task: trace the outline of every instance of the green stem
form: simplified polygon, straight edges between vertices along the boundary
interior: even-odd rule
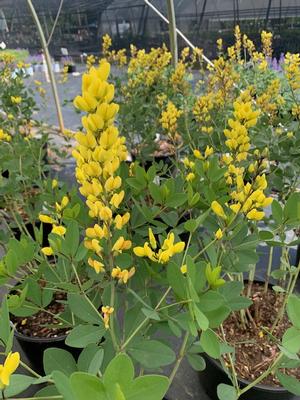
[[[264,289],[264,293],[267,293],[269,282],[270,277],[271,273],[272,264],[273,256],[274,247],[272,246],[270,249],[268,265],[267,270],[267,274]]]
[[[185,355],[187,345],[190,334],[188,331],[185,334],[177,359],[169,378],[170,384],[170,386],[176,374]]]
[[[26,364],[21,360],[20,361],[20,365],[34,376],[37,378],[41,378],[41,375],[40,375],[33,370]]]
[[[238,391],[238,397],[239,397],[250,389],[258,384],[264,379],[274,370],[281,360],[283,356],[283,353],[280,353],[275,360],[271,366],[263,373],[256,379],[252,382],[242,389]]]
[[[197,255],[193,257],[193,261],[194,261],[202,254],[212,245],[218,240],[216,238],[214,239],[210,242],[202,249],[201,250]]]

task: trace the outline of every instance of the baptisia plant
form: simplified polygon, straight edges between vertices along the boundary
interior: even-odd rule
[[[38,394],[43,397],[53,395],[63,398],[82,399],[90,394],[99,399],[132,398],[161,399],[175,376],[184,356],[196,370],[203,370],[206,361],[197,353],[204,351],[219,357],[221,350],[220,341],[215,331],[229,314],[248,305],[249,301],[241,296],[242,284],[223,280],[222,254],[236,254],[236,261],[245,262],[237,246],[232,246],[231,252],[223,251],[222,236],[234,244],[237,229],[232,220],[216,221],[213,211],[222,209],[221,205],[212,202],[220,201],[219,193],[226,193],[225,170],[219,169],[216,156],[210,150],[205,153],[206,160],[195,160],[195,174],[199,174],[199,187],[194,186],[195,180],[186,180],[185,174],[178,174],[177,178],[157,180],[154,165],[146,171],[139,166],[126,164],[127,151],[124,139],[113,122],[119,107],[113,101],[114,88],[108,82],[109,64],[103,60],[97,68],[92,67],[83,77],[82,95],[73,100],[77,108],[85,112],[82,122],[85,130],[76,134],[77,144],[73,154],[77,161],[76,176],[79,183],[81,195],[85,197],[88,215],[78,199],[73,202],[72,197],[58,192],[56,204],[45,203],[46,210],[40,214],[40,220],[52,226],[48,246],[41,249],[45,261],[32,250],[30,255],[23,251],[22,255],[28,259],[14,261],[12,254],[14,246],[29,246],[24,242],[11,241],[11,249],[2,262],[5,272],[28,264],[31,273],[18,290],[9,296],[8,303],[14,315],[28,316],[28,311],[34,304],[34,312],[42,308],[45,312],[55,293],[64,293],[58,301],[64,306],[55,313],[55,325],[47,328],[63,328],[68,346],[83,349],[77,361],[67,350],[51,348],[44,353],[44,368],[47,378],[41,378],[31,371],[33,378],[25,384],[26,378],[17,377],[25,386],[47,380],[50,385]],[[172,363],[169,380],[165,377],[151,374]],[[178,355],[166,341],[166,336],[181,341]],[[247,240],[249,234],[244,228],[239,240]],[[132,362],[139,373],[140,377],[134,380]],[[31,264],[31,260],[38,257],[41,264]],[[84,233],[84,239],[80,244],[80,232]],[[250,253],[256,252],[250,241]]]

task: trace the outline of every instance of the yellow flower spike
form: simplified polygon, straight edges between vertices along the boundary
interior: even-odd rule
[[[212,211],[218,216],[222,218],[223,219],[227,219],[226,215],[223,208],[217,201],[213,201],[211,204]]]
[[[52,248],[50,247],[43,247],[41,250],[42,253],[47,256],[52,256],[54,253]]]
[[[13,373],[15,372],[18,367],[20,363],[20,354],[17,352],[12,353],[10,351],[5,360],[4,365],[0,364],[0,389],[5,389],[5,387],[9,386],[10,382],[10,378]]]
[[[89,258],[88,261],[89,266],[90,266],[95,270],[97,274],[101,272],[105,272],[104,265],[102,262],[95,260],[91,258]]]
[[[109,329],[109,327],[110,315],[114,312],[114,308],[109,306],[102,306],[101,310],[103,314],[103,319],[105,328],[108,329]]]
[[[49,224],[55,224],[56,221],[51,217],[47,215],[41,214],[39,216],[39,220],[44,223]]]
[[[61,226],[53,225],[52,231],[51,232],[60,236],[64,236],[66,232],[66,228],[63,226]]]
[[[148,231],[148,233],[150,244],[153,250],[155,250],[157,247],[157,243],[155,237],[151,228],[149,226]]]
[[[221,229],[219,228],[215,233],[215,238],[218,240],[222,239],[223,235],[223,233]]]

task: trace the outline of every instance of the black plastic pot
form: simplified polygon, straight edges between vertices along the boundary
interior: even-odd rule
[[[48,237],[51,232],[52,228],[52,224],[47,224],[39,222],[41,221],[36,221],[35,226],[39,229],[41,225],[41,223],[43,227],[42,246],[43,247],[49,246],[49,244]],[[35,235],[34,228],[33,224],[27,222],[26,227],[26,228],[31,237],[35,240]],[[21,232],[19,228],[15,226],[12,230],[14,234],[14,237],[18,240],[20,240],[21,236]]]
[[[205,391],[209,397],[213,400],[218,400],[217,391],[217,386],[221,383],[227,384],[231,385],[231,382],[218,361],[206,355],[202,355],[205,359],[206,363],[206,369],[199,374],[201,383]],[[290,400],[295,399],[294,395],[289,392],[283,388],[277,387],[273,387],[260,384],[252,388],[240,397],[241,400]],[[238,379],[241,389],[251,383],[243,379]]]
[[[54,347],[66,350],[70,352],[74,357],[77,360],[80,353],[82,349],[74,348],[70,347],[65,344],[66,335],[57,337],[50,338],[28,337],[16,331],[15,330],[14,335],[18,343],[28,359],[30,365],[34,371],[42,375],[44,374],[43,363],[43,354],[46,349]]]
[[[76,72],[76,65],[65,65],[65,67],[67,71],[67,73],[71,73]]]

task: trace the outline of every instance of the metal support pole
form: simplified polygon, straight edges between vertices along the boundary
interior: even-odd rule
[[[51,85],[57,113],[58,120],[61,133],[63,134],[64,130],[64,125],[62,113],[56,84],[55,79],[54,73],[52,68],[50,55],[48,49],[48,48],[43,30],[36,12],[31,0],[27,0],[28,5],[35,23],[37,28],[38,34],[39,34],[41,43],[44,53],[48,70]]]
[[[167,8],[169,23],[169,30],[170,48],[172,56],[172,64],[175,69],[178,62],[178,47],[177,40],[176,23],[176,19],[174,5],[174,1],[172,0],[167,0]]]

